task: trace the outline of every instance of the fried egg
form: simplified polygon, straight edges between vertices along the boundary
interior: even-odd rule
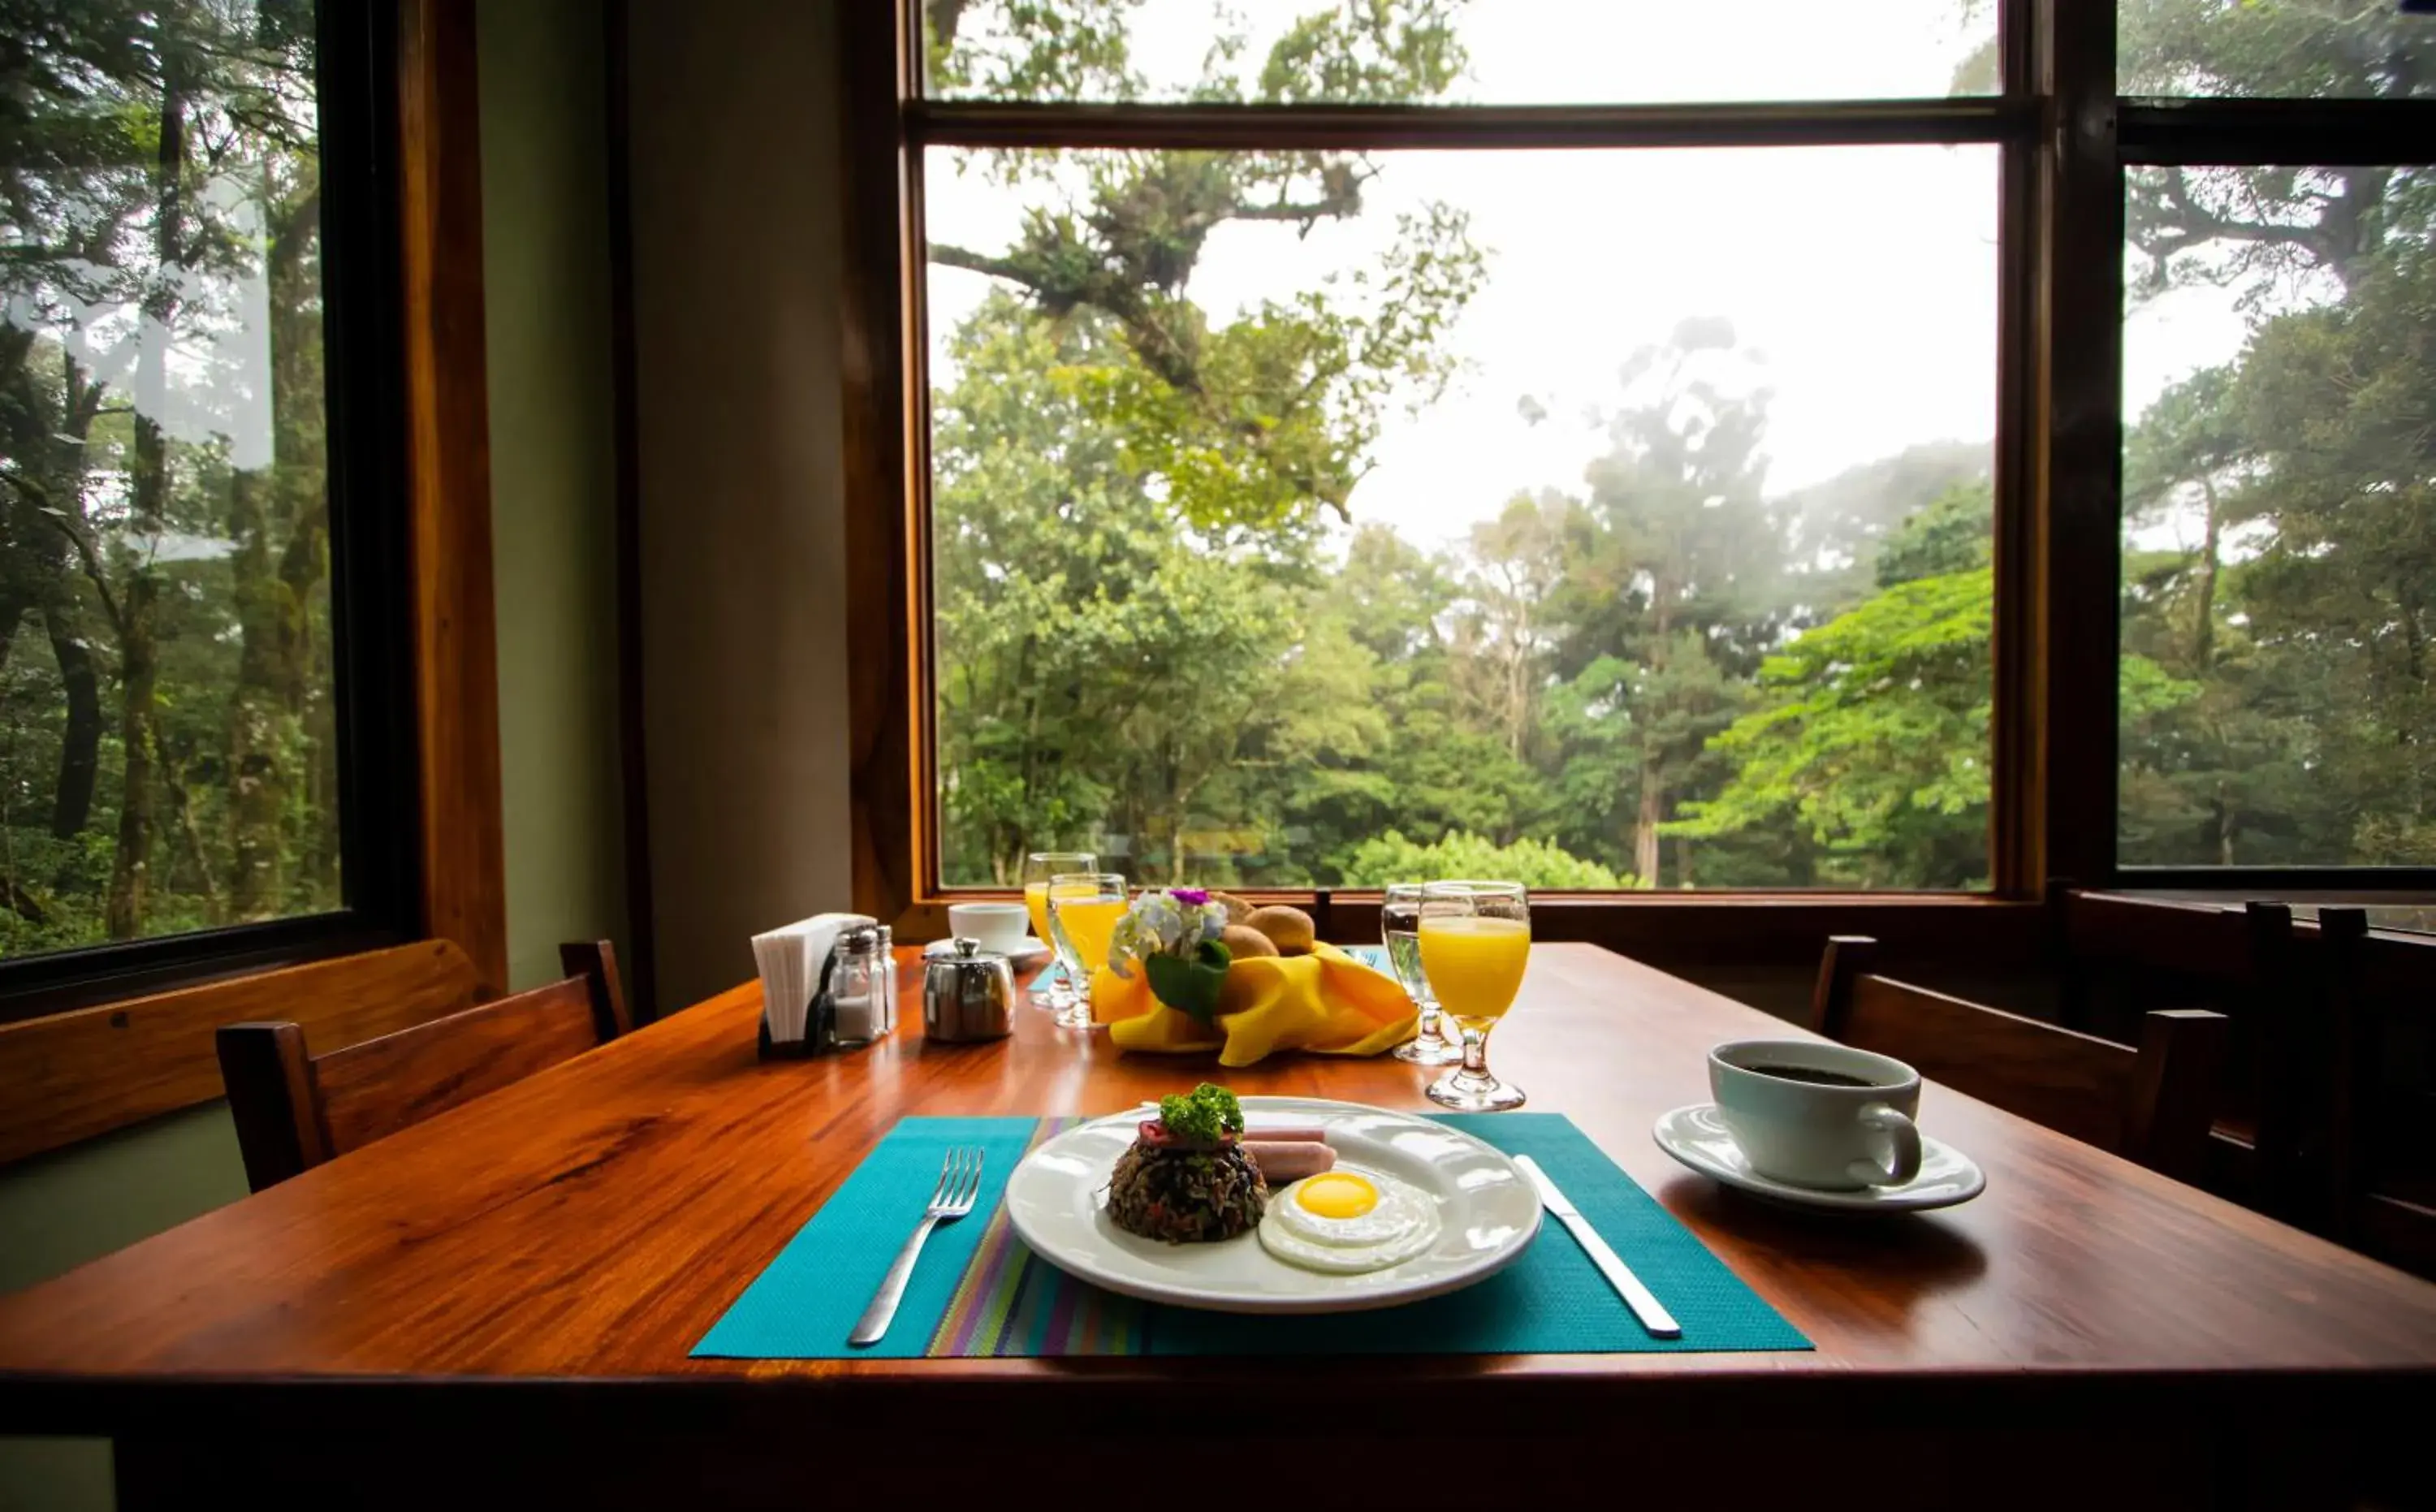
[[[1353,1274],[1383,1269],[1427,1251],[1435,1243],[1442,1227],[1436,1201],[1424,1192],[1388,1176],[1339,1169],[1303,1178],[1273,1195],[1258,1230],[1261,1244],[1276,1258],[1307,1269],[1331,1273]]]

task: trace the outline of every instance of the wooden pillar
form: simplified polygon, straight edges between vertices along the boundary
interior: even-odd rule
[[[487,420],[478,89],[473,0],[402,0],[399,9],[398,103],[401,282],[421,816],[422,900],[426,931],[456,942],[473,962],[483,997],[506,991],[507,953]]]

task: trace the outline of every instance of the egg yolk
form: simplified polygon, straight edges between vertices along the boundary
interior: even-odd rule
[[[1305,1210],[1320,1217],[1333,1219],[1356,1218],[1370,1212],[1379,1203],[1379,1191],[1368,1179],[1351,1173],[1331,1173],[1310,1177],[1302,1183],[1296,1193],[1297,1204]]]

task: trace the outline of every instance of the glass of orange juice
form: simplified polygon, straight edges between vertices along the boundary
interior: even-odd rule
[[[1092,974],[1106,965],[1113,933],[1128,904],[1125,879],[1118,873],[1054,874],[1049,880],[1046,896],[1053,938],[1061,966],[1073,989],[1071,1001],[1058,1006],[1055,1021],[1062,1027],[1087,1029],[1092,1026],[1088,989]]]
[[[1422,967],[1442,1012],[1462,1029],[1463,1063],[1425,1089],[1432,1102],[1461,1111],[1494,1111],[1519,1107],[1526,1101],[1522,1089],[1494,1078],[1486,1063],[1486,1046],[1490,1033],[1514,1003],[1526,970],[1531,940],[1527,889],[1518,882],[1459,881],[1433,883],[1424,891],[1417,934]]]
[[[1098,860],[1094,853],[1037,851],[1027,854],[1021,875],[1023,898],[1029,913],[1033,937],[1054,947],[1048,907],[1050,878],[1060,874],[1096,874]],[[1043,973],[1032,995],[1035,1003],[1058,1011],[1070,1006],[1074,995],[1074,987],[1062,973]]]

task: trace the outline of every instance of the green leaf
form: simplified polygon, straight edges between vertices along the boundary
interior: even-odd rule
[[[1192,958],[1157,954],[1144,961],[1146,976],[1155,997],[1163,1004],[1206,1024],[1214,1019],[1231,956],[1228,947],[1217,940],[1205,940]]]

